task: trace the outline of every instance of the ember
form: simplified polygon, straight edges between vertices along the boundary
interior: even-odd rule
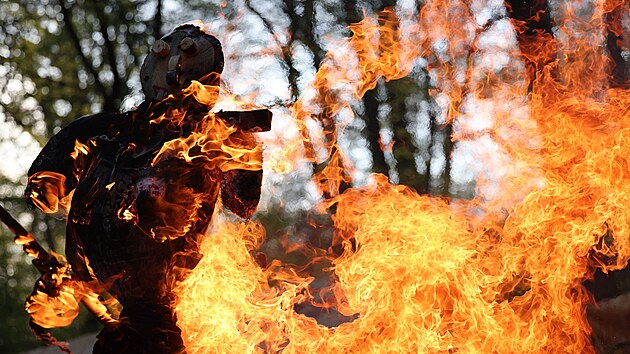
[[[107,284],[91,292],[111,292],[124,306],[119,319],[102,333],[95,351],[155,350],[160,352],[303,353],[381,352],[594,353],[587,313],[596,300],[584,285],[597,271],[605,273],[625,268],[630,258],[630,94],[627,89],[609,86],[607,55],[601,48],[604,15],[627,3],[621,1],[595,2],[590,22],[582,23],[567,14],[554,25],[570,39],[554,37],[531,16],[541,14],[517,7],[510,8],[520,53],[516,71],[499,73],[476,57],[482,46],[465,29],[471,26],[490,28],[493,20],[480,26],[465,2],[436,0],[423,6],[418,17],[402,17],[389,10],[350,26],[354,36],[337,42],[312,81],[312,92],[291,105],[289,119],[298,127],[302,138],[283,144],[282,153],[265,160],[264,170],[284,173],[303,157],[325,166],[313,177],[323,197],[313,211],[332,215],[334,233],[330,246],[304,251],[314,256],[304,268],[268,258],[260,251],[266,237],[263,225],[250,219],[258,203],[262,184],[263,152],[252,133],[270,130],[271,113],[266,110],[208,113],[218,99],[218,70],[207,77],[212,83],[194,81],[181,92],[166,92],[179,73],[169,59],[163,83],[149,86],[156,99],[129,116],[101,117],[103,131],[123,132],[133,123],[133,132],[160,130],[143,138],[112,136],[71,134],[78,141],[52,140],[70,161],[55,170],[45,148],[31,172],[27,198],[46,213],[70,207],[67,255],[73,272],[64,270],[55,290],[66,293],[47,296],[65,304],[63,320],[51,325],[66,325],[76,308],[79,289],[65,284]],[[444,99],[443,125],[460,125],[454,135],[456,142],[492,141],[493,152],[474,156],[479,164],[501,170],[492,178],[482,174],[477,178],[477,197],[472,200],[455,200],[419,194],[409,187],[392,184],[384,175],[374,174],[367,186],[343,190],[340,184],[352,184],[351,165],[336,137],[349,122],[336,121],[336,115],[382,80],[396,80],[408,75],[418,57],[428,58],[428,70],[443,81],[430,92]],[[31,317],[41,322],[57,304],[36,292],[29,300]],[[326,326],[297,310],[302,306],[340,315],[337,326]],[[317,288],[308,266],[318,262],[331,274],[328,285]],[[218,196],[224,205],[246,221],[235,221],[214,209]],[[481,131],[469,128],[477,113],[491,123]],[[471,51],[463,68],[444,58]],[[166,39],[153,48],[154,56],[168,56]],[[464,110],[465,103],[478,105],[478,112]],[[438,53],[433,43],[442,41],[448,44]],[[310,132],[312,124],[321,127],[321,135]],[[537,46],[535,42],[554,47],[553,52]],[[196,46],[182,42],[182,51]]]

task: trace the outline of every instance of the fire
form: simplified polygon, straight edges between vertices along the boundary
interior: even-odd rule
[[[29,184],[33,187],[28,191],[30,199],[36,207],[45,213],[60,216],[66,216],[69,211],[74,190],[68,190],[66,183],[66,177],[62,174],[49,171],[43,171],[32,174],[29,179]],[[90,147],[78,141],[75,141],[74,151],[70,154],[71,158],[75,160],[75,167],[73,174],[78,177],[86,167],[85,155],[89,155]]]
[[[69,210],[72,193],[68,193],[67,194],[65,184],[66,177],[56,172],[43,172],[32,175],[30,181],[34,187],[30,192],[30,197],[39,209],[51,214],[55,214],[59,213],[66,214]]]
[[[465,29],[475,23],[466,3],[457,1],[436,1],[426,4],[418,18],[398,19],[391,10],[352,26],[354,37],[337,44],[335,53],[329,53],[317,74],[310,94],[293,104],[292,115],[304,138],[285,148],[285,154],[270,162],[271,168],[283,169],[304,150],[312,161],[329,160],[326,170],[314,177],[326,197],[320,209],[334,207],[335,242],[343,247],[341,255],[323,249],[317,256],[328,260],[337,279],[329,288],[318,291],[330,295],[322,306],[347,316],[347,321],[335,327],[320,325],[316,319],[297,313],[294,305],[316,301],[310,284],[315,278],[300,268],[275,261],[261,266],[254,255],[266,236],[263,227],[254,221],[230,222],[216,214],[213,228],[201,245],[202,261],[176,288],[178,325],[189,353],[208,352],[484,352],[514,353],[594,352],[585,310],[595,301],[582,284],[598,269],[605,272],[624,268],[630,258],[630,218],[627,211],[630,200],[630,95],[627,90],[607,88],[605,72],[606,53],[601,50],[602,17],[623,2],[596,3],[591,20],[585,24],[565,13],[559,29],[580,28],[572,38],[560,40],[544,37],[545,42],[558,49],[557,59],[547,61],[548,51],[525,50],[522,57],[539,64],[533,76],[527,76],[527,67],[505,82],[495,73],[474,62],[478,46]],[[470,117],[461,109],[463,101],[476,99],[492,118],[493,126],[482,132],[456,132],[455,139],[460,142],[486,135],[502,147],[502,158],[511,163],[497,181],[481,177],[477,181],[480,197],[471,201],[455,201],[418,194],[408,187],[391,185],[384,176],[374,175],[372,184],[339,194],[338,184],[349,163],[336,143],[337,129],[342,129],[344,122],[335,122],[334,115],[374,86],[380,77],[391,80],[408,75],[415,57],[430,56],[430,66],[444,82],[435,91],[446,103],[445,125],[456,120],[464,125]],[[448,43],[446,51],[436,52],[430,45],[442,39]],[[308,134],[312,120],[321,124],[322,135]],[[466,66],[454,60],[470,49]],[[492,166],[494,156],[481,156],[479,163]],[[533,77],[531,92],[527,91],[527,77]],[[458,16],[444,16],[444,8]]]
[[[79,313],[79,303],[75,297],[74,290],[66,286],[60,286],[59,293],[54,296],[50,296],[42,291],[38,291],[34,294],[30,296],[26,304],[26,309],[29,314],[35,323],[45,328],[49,328],[64,327],[70,325]]]
[[[102,284],[96,281],[90,282],[84,282],[72,278],[70,266],[63,256],[50,251],[50,255],[36,253],[32,254],[37,264],[41,264],[45,271],[37,282],[34,290],[25,303],[25,307],[33,322],[43,328],[55,328],[69,326],[79,314],[79,304],[83,303],[90,312],[104,325],[115,325],[118,321],[119,308],[120,304],[107,293],[106,288],[111,284]],[[19,244],[23,244],[19,239],[15,241]],[[28,253],[28,246],[24,247]]]
[[[216,200],[221,186],[221,172],[226,176],[230,171],[241,170],[255,171],[262,169],[262,145],[250,134],[261,128],[260,124],[271,118],[266,111],[260,110],[255,113],[245,122],[232,112],[208,112],[206,107],[212,107],[218,97],[219,87],[204,85],[195,80],[179,97],[169,96],[166,100],[181,99],[181,108],[171,110],[152,120],[152,123],[166,122],[175,126],[179,129],[187,124],[192,126],[192,132],[184,137],[171,140],[165,143],[150,163],[161,177],[144,177],[137,185],[138,190],[147,191],[155,200],[155,205],[143,206],[153,211],[151,220],[144,220],[138,216],[135,210],[124,207],[118,211],[119,219],[132,221],[146,231],[150,237],[160,242],[177,239],[191,232],[196,220],[208,217],[203,206],[206,202]],[[200,117],[192,113],[193,119],[189,117],[192,110],[198,109],[188,105],[188,101],[192,96],[196,102],[204,104]],[[166,183],[162,181],[179,174],[179,183]],[[204,187],[197,190],[192,187],[200,183],[199,179],[203,175]],[[136,204],[135,208],[144,207]]]

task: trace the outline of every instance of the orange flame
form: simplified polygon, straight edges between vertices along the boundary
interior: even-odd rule
[[[314,277],[275,260],[263,269],[252,255],[265,238],[263,226],[251,221],[236,223],[215,217],[214,229],[200,246],[205,258],[176,289],[178,321],[188,352],[324,352],[489,352],[509,353],[594,352],[585,308],[594,301],[582,284],[599,268],[605,272],[625,267],[630,259],[630,218],[626,209],[630,202],[630,95],[627,90],[607,89],[603,53],[599,48],[603,15],[615,6],[597,2],[590,20],[579,24],[577,34],[562,44],[550,38],[559,54],[550,62],[543,60],[530,94],[525,91],[525,72],[505,80],[477,64],[474,55],[479,49],[466,27],[475,25],[467,3],[456,1],[433,1],[424,7],[414,27],[400,31],[400,22],[390,10],[381,14],[378,21],[367,19],[351,27],[355,35],[328,54],[313,83],[314,94],[300,100],[291,108],[304,139],[286,148],[286,154],[270,164],[280,166],[299,155],[303,144],[313,162],[320,148],[331,159],[325,171],[316,177],[322,189],[331,192],[325,206],[337,205],[334,218],[335,236],[344,248],[340,257],[327,256],[338,279],[327,291],[337,300],[326,305],[351,319],[333,328],[319,324],[315,319],[295,312],[295,305],[314,300],[309,286]],[[444,81],[437,92],[446,95],[445,123],[471,118],[460,109],[464,99],[488,103],[493,126],[481,132],[459,132],[454,137],[459,141],[487,136],[500,146],[506,172],[497,179],[481,177],[477,180],[480,197],[472,201],[455,201],[419,195],[407,187],[390,185],[384,176],[374,176],[374,184],[338,195],[338,180],[343,179],[342,154],[332,154],[337,150],[335,114],[375,85],[377,78],[396,79],[409,73],[412,60],[421,55],[432,57],[434,68]],[[313,116],[324,130],[318,139],[308,134],[308,126]],[[448,51],[434,51],[429,46],[437,41],[446,41]],[[499,156],[487,156],[480,163],[491,164]],[[560,28],[576,18],[566,14]],[[467,64],[456,62],[464,54]],[[446,10],[458,16],[443,16]]]
[[[34,173],[29,179],[29,183],[32,187],[30,193],[27,197],[32,201],[37,208],[48,214],[62,214],[67,215],[70,208],[70,203],[73,192],[67,193],[65,185],[65,176],[58,173],[47,171]]]
[[[152,220],[144,220],[133,210],[123,207],[118,213],[121,219],[134,221],[151,237],[161,242],[178,238],[188,234],[197,220],[206,217],[203,205],[217,199],[221,182],[220,172],[227,172],[233,170],[262,170],[262,147],[250,131],[245,131],[209,111],[218,98],[219,88],[194,81],[189,87],[176,97],[170,95],[166,100],[181,100],[182,108],[169,110],[158,118],[152,120],[152,123],[164,122],[179,128],[186,127],[193,132],[181,138],[171,140],[165,143],[150,164],[157,169],[156,175],[163,174],[167,180],[173,176],[178,175],[178,183],[168,183],[159,187],[162,191],[144,207],[152,209]],[[189,105],[191,96],[194,100],[194,105]],[[189,186],[196,185],[197,189]]]
[[[93,314],[105,325],[117,323],[118,308],[119,304],[115,299],[109,297],[106,302],[101,298],[108,295],[105,291],[103,285],[97,282],[84,282],[72,278],[70,265],[66,263],[64,257],[51,251],[52,256],[56,259],[59,266],[51,267],[48,272],[43,274],[36,284],[34,292],[29,296],[25,304],[26,309],[34,323],[44,328],[55,328],[69,326],[79,314],[79,304],[83,303],[88,309]]]

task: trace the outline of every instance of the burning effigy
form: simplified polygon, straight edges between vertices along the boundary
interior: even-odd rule
[[[58,343],[42,329],[68,325],[78,313],[78,303],[89,298],[105,326],[94,348],[94,353],[179,353],[185,350],[171,305],[173,298],[169,282],[179,279],[199,261],[198,245],[209,225],[219,194],[225,206],[244,219],[250,217],[258,205],[262,178],[261,149],[252,133],[271,129],[271,113],[266,110],[210,113],[216,99],[224,58],[219,40],[193,25],[182,25],[155,42],[141,69],[142,84],[146,99],[136,110],[122,114],[100,114],[79,118],[50,139],[29,170],[25,195],[28,203],[47,213],[67,213],[66,263],[58,258],[46,269],[26,305],[35,333],[50,344]]]
[[[595,2],[589,22],[563,20],[553,26],[574,36],[563,42],[550,33],[552,27],[536,25],[541,12],[511,7],[520,71],[500,71],[477,56],[482,44],[470,37],[470,25],[486,30],[501,21],[491,16],[481,26],[465,1],[429,1],[414,15],[407,18],[389,10],[350,26],[353,36],[338,41],[320,66],[311,85],[313,91],[287,108],[302,137],[285,143],[280,154],[265,160],[265,169],[283,172],[299,155],[317,163],[324,154],[325,166],[312,177],[323,196],[314,211],[331,214],[334,232],[330,246],[312,253],[335,274],[325,288],[313,289],[314,274],[276,259],[261,262],[255,255],[267,236],[259,221],[216,218],[206,236],[217,199],[242,218],[249,219],[259,202],[263,167],[262,150],[252,133],[271,129],[269,111],[209,112],[217,99],[221,62],[219,42],[191,26],[179,28],[155,44],[141,77],[148,100],[135,111],[125,114],[83,118],[67,127],[45,147],[29,173],[27,197],[37,208],[54,213],[68,207],[68,265],[53,256],[55,273],[45,273],[26,305],[37,333],[48,343],[58,343],[43,330],[71,322],[82,300],[105,324],[94,352],[377,353],[441,352],[510,353],[594,353],[592,324],[586,314],[598,312],[594,295],[585,285],[594,275],[626,268],[630,257],[630,142],[630,94],[625,86],[610,87],[605,52],[595,44],[601,42],[604,15],[625,4],[621,1]],[[336,137],[348,122],[335,120],[336,115],[382,80],[396,80],[409,74],[417,57],[427,57],[427,68],[443,82],[431,92],[446,100],[442,125],[460,124],[453,138],[457,144],[482,137],[493,140],[502,151],[476,155],[476,163],[506,169],[499,177],[477,176],[477,197],[468,201],[425,195],[375,174],[368,185],[342,190],[341,183],[352,184],[351,165]],[[340,314],[344,321],[329,326],[295,309],[304,304]],[[464,102],[474,102],[490,123],[482,130],[466,131],[466,125],[476,117],[462,108]],[[211,47],[210,72],[184,70],[198,67],[190,55]],[[467,64],[459,67],[450,59],[466,51]],[[308,127],[313,121],[322,128],[318,137],[312,136]],[[436,50],[435,42],[448,43]]]

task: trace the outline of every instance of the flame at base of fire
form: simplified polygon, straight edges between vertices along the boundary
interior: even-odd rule
[[[589,202],[578,207],[572,203],[576,186],[548,175],[543,189],[532,191],[507,217],[492,217],[493,213],[481,213],[481,206],[474,202],[450,203],[442,199],[418,195],[407,187],[389,185],[385,178],[376,176],[377,183],[363,189],[352,189],[339,196],[335,222],[338,238],[357,242],[353,249],[347,244],[344,254],[332,262],[339,281],[331,290],[347,300],[342,304],[330,304],[345,314],[359,314],[355,320],[331,329],[317,324],[315,319],[296,313],[292,305],[302,302],[309,296],[308,285],[312,278],[298,276],[290,267],[274,262],[266,270],[260,267],[249,252],[262,241],[264,230],[254,222],[221,224],[202,244],[203,259],[187,280],[179,285],[178,320],[189,352],[275,352],[280,349],[287,353],[316,352],[432,352],[451,351],[474,352],[593,352],[585,305],[593,301],[581,283],[590,277],[594,269],[607,261],[611,270],[627,263],[628,252],[616,253],[627,248],[626,242],[609,230],[627,230],[628,217],[614,219],[605,216],[619,215],[621,205],[629,205],[615,198],[603,199],[596,191],[590,194]],[[597,167],[587,162],[573,168]],[[584,210],[598,211],[586,216]]]

